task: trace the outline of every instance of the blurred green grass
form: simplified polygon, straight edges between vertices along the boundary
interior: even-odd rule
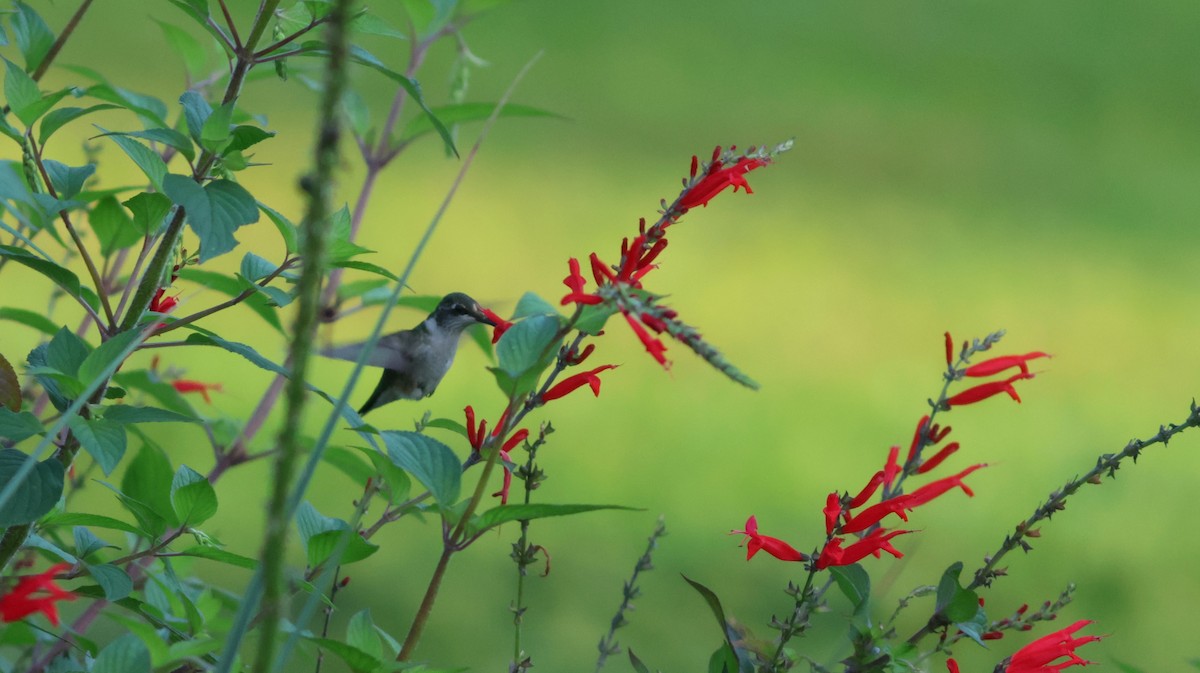
[[[531,583],[525,642],[539,670],[586,670],[656,515],[665,514],[670,532],[642,584],[645,595],[619,639],[663,671],[698,670],[718,641],[715,624],[677,574],[684,573],[719,591],[733,615],[764,636],[766,618],[789,609],[782,588],[796,570],[763,558],[747,564],[727,533],[755,512],[764,531],[810,547],[817,542],[824,493],[857,487],[881,464],[891,443],[904,443],[939,383],[942,331],[964,338],[1008,328],[1002,351],[1052,351],[1045,373],[1022,387],[1023,405],[997,400],[949,416],[964,449],[947,470],[984,460],[994,466],[973,476],[974,500],[956,494],[918,513],[902,563],[867,562],[877,581],[892,567],[895,580],[879,614],[916,583],[932,583],[954,559],[973,569],[1046,494],[1108,452],[1184,416],[1197,384],[1195,282],[1200,165],[1200,44],[1193,38],[1200,7],[1188,2],[930,3],[805,2],[569,3],[531,0],[500,9],[466,30],[472,49],[493,64],[474,78],[471,99],[492,100],[528,57],[546,51],[515,99],[563,114],[570,120],[509,120],[495,129],[410,284],[419,293],[465,290],[503,313],[527,288],[557,298],[568,255],[615,257],[618,241],[674,192],[691,156],[716,144],[797,141],[775,166],[750,174],[755,195],[727,194],[682,221],[649,284],[764,387],[756,393],[736,387],[675,345],[671,373],[660,371],[616,323],[592,360],[624,365],[607,374],[600,399],[575,395],[544,410],[557,429],[543,459],[551,478],[537,496],[544,502],[618,502],[646,508],[643,514],[596,514],[535,525],[533,538],[554,554],[553,573]],[[1045,530],[1033,554],[1009,558],[1010,576],[985,595],[996,614],[1052,598],[1071,580],[1081,587],[1064,621],[1091,617],[1110,638],[1089,648],[1087,658],[1161,671],[1197,655],[1189,609],[1200,597],[1195,565],[1197,440],[1186,434],[1168,448],[1156,447],[1116,482],[1082,492]],[[453,565],[420,655],[443,665],[495,671],[511,653],[512,529],[486,538]],[[61,61],[102,68],[119,84],[172,101],[181,89],[180,69],[147,16],[184,23],[169,5],[110,0],[95,7]],[[404,633],[434,560],[436,527],[406,521],[384,531],[379,555],[348,570],[354,581],[339,600],[345,616],[364,606],[392,633]],[[379,251],[372,261],[399,269],[458,167],[429,143],[386,174],[367,215],[366,245]],[[313,98],[293,83],[262,81],[244,99],[281,134],[254,158],[271,164],[241,177],[254,194],[292,215],[301,207],[293,182],[305,165]],[[499,411],[483,355],[467,346],[436,397],[420,404],[388,406],[372,419],[401,429],[425,410],[457,419],[466,403]],[[241,554],[256,550],[266,467],[255,465],[228,474],[218,486],[223,511],[205,527]],[[183,350],[165,357],[197,378],[227,382],[214,407],[239,416],[255,403],[267,377],[220,352]],[[210,326],[279,360],[284,345],[252,317],[231,314]],[[326,514],[347,516],[359,487],[327,468],[310,496]],[[159,432],[174,460],[204,470],[212,461],[200,431]],[[1027,640],[1009,637],[982,653],[960,648],[964,670],[985,670]],[[844,620],[836,611],[805,645],[834,660]],[[437,51],[422,82],[432,102],[444,95],[449,53]],[[280,254],[275,231],[263,223],[238,235],[262,255]],[[378,115],[391,93],[385,79],[357,74]],[[340,341],[362,338],[372,317],[360,314],[327,336]],[[24,353],[34,338],[22,328],[4,327],[3,352]],[[347,365],[321,361],[315,382],[336,391]],[[115,506],[105,489],[88,487],[78,506]],[[111,145],[99,156],[128,170],[109,181],[138,180]],[[246,577],[201,565],[200,574],[237,586]],[[343,198],[353,200],[357,167],[347,153]],[[37,3],[57,27],[74,8]],[[5,292],[5,302],[38,309],[38,297]],[[217,298],[189,288],[183,297],[203,307]],[[402,47],[377,52],[399,66]],[[66,134],[50,149],[73,156]],[[394,318],[395,329],[418,321],[411,312]]]

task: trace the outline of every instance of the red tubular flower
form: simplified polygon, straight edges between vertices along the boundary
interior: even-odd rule
[[[492,341],[493,344],[497,343],[506,331],[513,326],[513,323],[502,318],[489,309],[482,307],[482,313],[495,323]]]
[[[1034,374],[1023,372],[1007,379],[987,382],[967,389],[945,400],[944,406],[948,409],[954,406],[969,404],[981,401],[1003,392],[1008,394],[1012,399],[1019,403],[1020,398],[1012,384],[1019,380],[1033,378]]]
[[[887,461],[883,472],[884,478],[883,482],[886,487],[890,487],[895,478],[899,473],[901,469],[898,461],[898,457],[900,449],[899,445],[894,445],[890,448]]]
[[[877,471],[863,488],[847,505],[847,509],[854,509],[862,506],[868,500],[872,497],[884,480],[884,475],[883,471]]]
[[[927,503],[951,490],[956,487],[960,488],[969,496],[973,496],[973,491],[962,481],[966,476],[979,469],[987,466],[987,464],[976,464],[955,475],[935,481],[920,487],[904,497],[908,500],[908,510]]]
[[[549,389],[542,397],[543,403],[551,401],[562,397],[585,385],[590,386],[595,396],[599,396],[601,381],[598,374],[603,371],[610,369],[614,369],[616,365],[607,364],[591,370],[573,375],[561,381]]]
[[[959,667],[956,661],[952,658],[947,660],[947,666],[949,673],[960,673]]]
[[[501,490],[492,494],[493,497],[499,497],[501,500],[501,505],[506,505],[509,494],[512,480],[512,472],[505,463],[503,471],[503,481]],[[507,451],[500,451],[500,458],[506,463],[511,462]]]
[[[579,365],[588,358],[595,348],[595,344],[587,344],[583,350],[577,352],[573,350],[566,355],[566,361],[571,365]]]
[[[763,550],[778,559],[785,561],[806,561],[808,557],[780,539],[759,534],[757,524],[756,517],[752,515],[748,519],[743,530],[733,530],[730,534],[742,534],[747,536],[747,560],[751,559],[759,550]]]
[[[983,377],[992,375],[1018,366],[1023,374],[1029,374],[1027,361],[1044,357],[1052,357],[1048,354],[1043,352],[1032,352],[1022,355],[1016,355],[996,357],[979,363],[966,368],[963,373],[967,376],[974,377]]]
[[[523,441],[527,439],[530,433],[528,429],[520,429],[507,439],[502,446],[501,451],[502,453],[506,453],[510,451]]]
[[[487,420],[481,421],[477,429],[475,412],[472,406],[468,405],[464,410],[467,423],[467,438],[473,450],[478,451],[482,446],[486,433]]]
[[[624,315],[627,321],[644,346],[647,352],[651,354],[656,361],[665,368],[669,368],[668,362],[664,355],[666,348],[662,341],[650,335],[639,321],[625,311]]]
[[[846,548],[842,548],[842,538],[832,538],[823,549],[815,565],[816,569],[823,569],[828,567],[849,565],[855,563],[869,555],[880,556],[880,552],[885,551],[897,558],[902,558],[903,554],[894,548],[890,543],[890,539],[899,535],[913,532],[906,530],[896,530],[884,533],[884,529],[876,529],[872,533]]]
[[[945,343],[945,357],[947,365],[951,365],[953,361],[953,346],[954,346],[952,338],[948,331],[944,333]]]
[[[1091,620],[1080,620],[1070,626],[1038,639],[1022,648],[1011,657],[1005,673],[1059,673],[1062,669],[1072,666],[1093,663],[1083,659],[1076,654],[1075,650],[1083,645],[1100,640],[1102,636],[1085,636],[1076,638],[1073,634],[1091,623]],[[1064,656],[1067,660],[1060,663],[1052,663]]]
[[[906,463],[911,462],[915,457],[917,450],[921,443],[922,439],[922,434],[931,417],[927,415],[920,419],[916,427],[910,446]]]
[[[768,159],[741,157],[734,166],[724,167],[720,161],[714,160],[710,166],[707,174],[688,190],[679,201],[679,208],[684,209],[690,209],[699,206],[706,206],[708,202],[726,188],[732,186],[736,192],[739,187],[743,187],[748,194],[753,192],[745,178],[745,173],[768,164]]]
[[[937,452],[934,456],[923,462],[921,466],[917,469],[917,474],[923,474],[935,468],[948,457],[958,450],[961,445],[957,442],[952,442]]]
[[[838,493],[834,492],[827,496],[826,506],[822,509],[825,517],[826,529],[826,535],[832,535],[837,526],[837,523],[843,511]]]
[[[598,286],[614,282],[616,279],[610,267],[600,259],[596,253],[592,253],[589,257],[594,278]]]
[[[841,527],[840,532],[846,534],[860,532],[876,524],[889,514],[896,514],[904,521],[908,520],[905,510],[912,509],[908,495],[902,495],[882,501],[863,510],[856,515],[847,519]]]
[[[220,383],[207,383],[193,380],[183,379],[179,379],[170,384],[180,393],[199,393],[206,403],[211,404],[211,399],[209,395],[209,391],[221,391],[222,387]]]
[[[42,573],[23,577],[10,592],[0,597],[0,619],[4,622],[15,622],[40,611],[55,626],[59,625],[56,602],[73,600],[77,597],[72,593],[62,589],[55,584],[54,576],[70,568],[70,564],[56,564]]]
[[[562,282],[572,291],[562,298],[561,303],[563,305],[574,303],[585,305],[595,305],[603,302],[602,298],[594,294],[586,293],[582,290],[586,284],[586,279],[581,275],[579,261],[575,258],[570,258],[568,262],[569,266],[569,275]]]
[[[165,288],[159,288],[152,299],[149,308],[150,311],[160,313],[168,313],[177,306],[178,302],[177,297],[164,297]]]

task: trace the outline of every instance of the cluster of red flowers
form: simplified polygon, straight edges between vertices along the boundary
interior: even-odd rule
[[[1028,361],[1036,358],[1051,357],[1046,353],[1038,351],[1020,355],[1004,356],[990,359],[967,367],[961,371],[961,375],[969,377],[985,377],[997,374],[1013,368],[1019,368],[1020,372],[1005,379],[989,381],[967,389],[943,401],[942,408],[949,409],[956,406],[974,403],[991,397],[1000,393],[1005,393],[1019,403],[1020,399],[1013,385],[1016,381],[1033,378],[1034,374],[1029,371]],[[947,364],[953,367],[952,360],[953,341],[950,334],[946,331],[945,336]]]
[[[525,429],[519,429],[501,443],[500,456],[504,463],[503,489],[491,495],[501,498],[501,504],[507,504],[508,497],[512,479],[512,472],[508,466],[511,462],[509,452],[529,436],[529,431]],[[477,427],[475,411],[471,405],[464,408],[467,425],[467,438],[474,452],[479,452],[487,438],[487,420],[481,420]],[[507,409],[496,424],[492,433],[492,437],[498,437],[503,429],[507,418]]]
[[[212,400],[209,394],[210,391],[221,391],[223,386],[219,383],[208,383],[194,380],[184,379],[179,379],[171,382],[172,387],[178,392],[182,394],[189,393],[196,393],[201,395],[205,402],[211,404]]]
[[[655,261],[668,244],[664,231],[691,208],[707,205],[710,200],[729,187],[743,188],[746,193],[752,193],[744,174],[769,163],[769,157],[751,148],[750,154],[734,158],[731,153],[737,148],[731,146],[727,157],[718,145],[702,175],[697,175],[700,163],[696,156],[692,156],[691,179],[685,182],[684,190],[672,205],[665,210],[658,222],[648,228],[644,218],[640,221],[639,234],[632,241],[626,237],[621,244],[621,263],[616,266],[607,265],[594,251],[589,257],[596,291],[586,292],[587,280],[582,274],[579,259],[568,259],[569,274],[563,281],[570,291],[561,300],[562,305],[573,304],[588,306],[614,301],[647,352],[662,366],[669,367],[664,342],[650,332],[660,335],[669,330],[666,321],[676,318],[675,312],[662,306],[651,309],[630,305],[626,288],[641,289],[641,279],[656,267]]]
[[[55,575],[71,568],[69,564],[57,564],[39,574],[22,577],[11,591],[0,597],[0,620],[7,622],[17,621],[36,613],[43,613],[54,626],[60,625],[56,602],[73,600],[77,597],[70,592],[63,590],[55,584]]]
[[[1009,658],[1007,665],[1002,670],[1006,673],[1060,673],[1063,669],[1073,666],[1094,663],[1083,659],[1074,651],[1083,645],[1100,640],[1102,636],[1087,636],[1075,637],[1075,633],[1091,623],[1091,620],[1080,620],[1070,626],[1037,639],[1019,650]],[[958,663],[952,658],[947,660],[948,673],[960,673]]]

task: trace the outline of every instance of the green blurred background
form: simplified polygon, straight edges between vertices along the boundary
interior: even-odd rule
[[[943,330],[960,340],[1007,328],[1001,352],[1051,351],[1037,380],[1022,383],[1022,405],[1001,398],[948,415],[963,449],[944,471],[986,460],[994,466],[972,476],[975,499],[954,493],[916,513],[918,533],[898,541],[907,558],[865,563],[883,589],[877,613],[960,558],[971,570],[1052,490],[1130,440],[1184,417],[1198,384],[1200,318],[1195,309],[1200,162],[1200,5],[1187,1],[933,2],[565,2],[525,0],[497,9],[464,31],[470,45],[491,66],[473,72],[469,100],[494,101],[526,60],[545,51],[514,99],[560,113],[567,120],[503,120],[488,140],[410,283],[421,295],[464,290],[504,315],[527,289],[557,299],[568,256],[615,258],[618,241],[676,191],[693,152],[795,138],[795,149],[750,177],[755,195],[727,194],[683,219],[649,284],[763,387],[755,393],[731,383],[676,344],[669,374],[658,368],[624,326],[613,324],[591,361],[616,363],[598,400],[581,392],[538,413],[558,429],[542,458],[550,477],[537,501],[628,504],[645,510],[536,523],[532,539],[553,553],[553,573],[530,583],[525,643],[539,671],[587,670],[656,516],[665,515],[669,531],[620,642],[663,671],[701,671],[719,638],[715,622],[680,572],[711,586],[738,620],[767,637],[766,619],[790,609],[782,588],[800,569],[763,557],[748,563],[729,532],[757,513],[762,529],[808,549],[819,542],[824,494],[858,487],[882,464],[889,444],[905,442],[940,385]],[[1200,596],[1195,489],[1200,444],[1189,432],[1168,447],[1155,447],[1116,481],[1083,491],[1044,530],[1033,554],[1009,557],[1009,575],[984,595],[995,616],[1052,598],[1070,581],[1081,587],[1061,622],[1090,617],[1111,637],[1084,650],[1089,659],[1167,671],[1200,654],[1193,613]],[[483,539],[453,564],[419,655],[443,666],[500,671],[509,661],[515,568],[508,557],[516,528]],[[173,102],[182,90],[182,67],[150,18],[186,23],[166,2],[98,2],[59,61],[101,69],[117,84]],[[393,635],[405,632],[437,554],[438,527],[406,519],[381,533],[382,552],[348,570],[353,582],[339,598],[342,619],[365,606]],[[369,260],[399,270],[459,167],[428,141],[385,174],[366,213],[365,245],[379,251]],[[302,206],[293,182],[305,164],[315,98],[299,85],[267,79],[250,86],[243,107],[265,115],[280,137],[256,147],[260,167],[239,176],[260,199],[297,218]],[[480,351],[468,345],[432,400],[388,406],[371,417],[376,424],[405,429],[424,412],[457,419],[466,403],[493,418],[502,404]],[[228,473],[217,486],[223,511],[204,527],[235,551],[253,556],[258,546],[266,466],[260,463]],[[243,361],[215,351],[158,352],[193,378],[225,382],[208,412],[244,417],[270,379]],[[283,341],[248,312],[234,311],[206,325],[281,360]],[[360,487],[326,466],[310,496],[326,515],[349,516]],[[836,600],[823,628],[799,645],[827,663],[846,655],[843,606]],[[212,461],[201,431],[158,432],[174,460],[206,472]],[[966,643],[957,651],[964,670],[987,670],[1030,638],[1012,635],[984,650]],[[420,79],[432,104],[445,101],[453,52],[435,49]],[[392,94],[387,79],[359,70],[355,80],[380,119]],[[101,143],[107,186],[139,181],[129,162],[110,144]],[[50,145],[50,156],[78,163],[89,126],[79,122]],[[238,234],[258,253],[277,260],[282,246],[265,221]],[[325,337],[340,342],[364,338],[373,316],[363,312]],[[350,368],[343,362],[318,362],[316,384],[335,391]],[[348,146],[340,198],[352,202],[363,171]],[[24,353],[36,336],[10,324],[0,338],[5,353]],[[372,41],[367,44],[398,71],[406,62],[404,44]],[[14,295],[18,270],[5,269],[4,302],[38,309],[40,298]],[[248,577],[214,565],[198,565],[200,574],[236,589]],[[76,3],[36,3],[54,28],[61,26]],[[77,506],[116,508],[108,490],[91,486]],[[217,294],[189,286],[185,310],[218,302]],[[108,128],[133,129],[129,115],[96,116]],[[393,328],[412,326],[421,316],[398,310]],[[46,86],[78,82],[69,72],[54,70]],[[317,403],[309,415],[314,433],[327,408]],[[392,3],[376,3],[384,17],[400,22]],[[232,3],[245,22],[254,5]],[[214,263],[233,270],[237,254]]]

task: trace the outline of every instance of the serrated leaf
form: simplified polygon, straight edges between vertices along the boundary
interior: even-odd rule
[[[408,472],[430,491],[436,501],[443,507],[450,507],[457,502],[461,486],[462,464],[452,450],[443,443],[419,433],[403,431],[387,431],[380,433],[388,449],[388,455],[394,464]]]
[[[0,320],[8,320],[26,325],[43,333],[49,335],[55,334],[61,327],[40,313],[23,309],[12,307],[0,307]]]
[[[86,419],[80,416],[73,416],[69,421],[69,427],[80,444],[101,468],[106,477],[113,472],[126,452],[127,439],[124,427],[117,423],[103,419]]]
[[[197,423],[201,420],[193,415],[189,415],[161,408],[121,404],[104,407],[103,418],[116,423],[125,424],[165,422],[182,422]]]
[[[144,174],[156,191],[162,192],[164,179],[168,173],[167,165],[158,154],[140,142],[126,135],[113,134],[101,127],[97,126],[100,130],[116,143]]]
[[[66,200],[72,199],[82,190],[87,179],[95,173],[96,164],[88,164],[78,167],[72,167],[54,160],[44,160],[43,165],[58,196],[59,199]]]
[[[218,504],[214,489],[204,476],[184,465],[177,470],[171,484],[170,496],[176,517],[182,524],[193,527],[201,525],[217,512]]]
[[[51,49],[55,39],[54,35],[42,18],[26,2],[14,2],[15,11],[10,20],[14,38],[25,61],[25,69],[31,72],[37,69]]]
[[[101,136],[125,136],[162,144],[175,149],[191,162],[195,159],[195,149],[191,140],[185,135],[173,129],[161,127],[153,127],[142,131],[120,132],[108,132]]]
[[[10,412],[15,415],[20,411],[22,404],[21,390],[18,378],[12,366],[4,356],[0,353],[0,408]],[[3,436],[3,430],[0,428],[0,436]]]
[[[188,91],[183,94],[179,100],[183,107],[185,123],[190,135],[195,141],[200,142],[202,131],[206,122],[213,112],[213,108],[198,92]]]
[[[31,126],[40,115],[39,110],[42,100],[42,95],[35,81],[19,66],[5,58],[6,72],[4,84],[4,94],[8,105],[26,127]],[[40,112],[46,112],[43,108]]]
[[[513,327],[506,331],[496,346],[499,368],[512,377],[519,377],[534,369],[545,365],[557,353],[552,344],[559,328],[558,319],[552,316],[536,315],[517,322]]]
[[[82,108],[74,107],[66,107],[52,110],[43,116],[39,128],[39,144],[44,146],[53,134],[70,122],[83,116],[100,111],[120,108],[116,105],[105,103]]]
[[[224,155],[245,150],[263,141],[275,136],[275,132],[270,132],[257,127],[246,125],[238,125],[232,131],[230,135],[229,143],[223,151]]]
[[[870,576],[860,564],[853,564],[848,566],[831,567],[830,570],[839,588],[855,608],[856,613],[866,605],[870,596]]]
[[[372,463],[377,478],[382,479],[382,493],[389,503],[395,505],[409,498],[412,481],[404,470],[394,464],[389,457],[371,448],[360,447],[360,451],[364,453]]]
[[[18,485],[12,497],[0,509],[0,526],[5,527],[32,523],[53,509],[62,493],[64,485],[64,470],[62,464],[52,458],[45,461],[36,462],[33,469]],[[0,490],[5,489],[30,456],[22,452],[14,449],[0,449]]]
[[[259,215],[256,201],[243,187],[229,180],[215,180],[202,187],[187,176],[167,175],[163,180],[163,192],[176,204],[185,209],[188,223],[201,240],[200,263],[232,250],[239,244],[232,234],[240,227],[258,221]]]
[[[40,525],[44,528],[63,526],[87,526],[121,531],[144,537],[147,533],[132,525],[114,518],[101,515],[72,512],[60,512],[49,515]]]
[[[351,529],[348,523],[340,519],[322,516],[309,502],[304,502],[298,509],[295,518],[298,530],[306,546],[309,567],[316,567],[331,558],[344,537],[345,545],[339,564],[346,565],[366,558],[378,550],[378,546],[368,542]]]
[[[264,212],[276,227],[284,241],[285,249],[290,253],[294,253],[298,248],[297,230],[293,223],[275,210],[261,203],[257,203],[258,207]]]
[[[221,105],[214,109],[210,115],[206,118],[200,132],[199,141],[202,146],[211,151],[219,154],[231,137],[231,126],[234,104],[230,102]]]
[[[18,442],[44,432],[44,428],[36,416],[27,411],[15,413],[6,407],[0,407],[0,438],[13,442]]]
[[[84,564],[89,572],[104,592],[106,600],[113,602],[118,601],[130,595],[133,588],[132,580],[126,572],[120,568],[110,564]]]
[[[596,505],[574,504],[563,505],[547,504],[513,504],[499,506],[482,513],[473,523],[475,530],[480,531],[486,530],[508,522],[523,521],[568,515],[601,510],[614,510],[641,511],[636,508],[616,505]]]
[[[526,292],[519,300],[511,318],[514,321],[536,315],[549,315],[557,317],[560,315],[555,307],[544,299],[532,292]]]
[[[151,673],[151,659],[149,651],[143,642],[132,634],[127,634],[113,641],[101,651],[92,664],[91,673]]]
[[[145,530],[155,536],[160,535],[167,525],[175,526],[179,525],[171,500],[171,493],[174,475],[170,462],[160,448],[148,442],[143,444],[138,453],[127,467],[121,482],[121,493],[145,507],[147,511],[141,511],[123,502],[139,520]],[[143,521],[142,517],[148,512],[158,519]]]
[[[243,257],[240,266],[240,273],[242,277],[251,282],[256,282],[264,278],[274,272],[277,268],[275,264],[251,252],[247,252]]]
[[[96,202],[89,214],[89,222],[101,245],[101,254],[106,257],[117,250],[129,247],[143,240],[144,232],[137,230],[132,219],[114,196],[107,196]]]

